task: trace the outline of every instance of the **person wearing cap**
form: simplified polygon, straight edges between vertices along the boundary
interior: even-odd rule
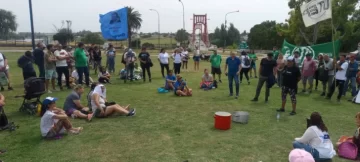
[[[287,65],[285,66],[281,72],[282,78],[283,79],[282,86],[282,90],[281,94],[282,98],[282,105],[278,112],[283,112],[285,111],[285,107],[287,94],[289,94],[292,102],[292,113],[291,111],[290,115],[296,115],[296,105],[297,99],[296,101],[296,96],[295,89],[296,91],[296,86],[301,79],[301,75],[300,70],[295,64],[294,57],[291,56],[287,58]]]
[[[74,128],[71,123],[68,119],[68,117],[63,110],[56,107],[56,101],[59,99],[51,97],[46,97],[42,103],[41,112],[41,120],[40,125],[41,135],[45,138],[54,138],[60,135],[65,133],[65,131],[72,134],[79,134],[82,130],[84,128],[80,127]]]
[[[108,69],[109,73],[115,73],[115,62],[116,52],[114,47],[112,46],[114,45],[109,45],[109,47],[107,51],[106,52],[107,59]]]
[[[129,76],[130,74],[130,80],[133,81],[134,73],[135,64],[134,64],[137,59],[136,56],[135,51],[134,53],[132,49],[128,49],[128,52],[125,54],[124,59],[125,57],[126,67],[126,75]],[[126,84],[127,79],[125,79],[124,81]]]
[[[290,152],[289,157],[289,162],[315,162],[314,158],[313,157],[310,153],[305,151],[306,150],[298,149],[294,149]]]
[[[64,73],[66,83],[66,87],[69,89],[71,89],[70,84],[69,77],[70,79],[68,67],[66,60],[70,58],[70,57],[65,49],[66,49],[66,45],[63,49],[61,44],[57,44],[55,45],[56,51],[55,49],[54,55],[55,55],[57,60],[56,63],[56,71],[58,76],[57,77],[58,81],[58,85],[60,88],[61,91],[63,89],[62,84],[62,76]]]
[[[260,63],[259,72],[259,79],[256,90],[256,93],[255,97],[250,101],[257,102],[262,88],[265,82],[267,82],[266,83],[265,102],[268,102],[268,98],[270,94],[271,82],[271,78],[275,78],[274,77],[273,69],[277,66],[276,60],[273,59],[273,53],[268,53],[266,58],[263,58]]]
[[[144,83],[146,80],[146,75],[145,70],[147,73],[149,78],[149,82],[151,82],[151,73],[150,68],[152,67],[152,63],[149,52],[146,51],[148,50],[144,47],[143,47],[141,52],[139,53],[138,58],[139,56],[140,66],[142,70],[142,75]]]
[[[224,69],[225,75],[229,76],[228,77],[229,85],[229,89],[230,93],[229,96],[233,96],[233,81],[235,81],[236,90],[236,94],[235,99],[238,99],[239,95],[239,87],[240,89],[239,80],[239,76],[242,66],[240,58],[236,57],[234,52],[231,52],[229,57],[226,59],[225,67],[225,71]]]
[[[341,59],[337,62],[336,67],[337,71],[335,75],[335,79],[333,81],[328,93],[326,97],[326,99],[331,99],[332,96],[335,90],[335,87],[338,87],[338,92],[337,101],[340,102],[341,97],[345,88],[344,89],[346,78],[346,73],[349,66],[348,62],[346,62],[346,55],[341,55],[340,58]]]
[[[40,42],[38,43],[37,44],[37,48],[33,51],[34,59],[34,63],[38,66],[39,72],[39,77],[40,77],[44,78],[45,76],[44,54],[45,56],[44,49],[46,47],[42,45],[44,44]]]
[[[346,79],[347,77],[345,84],[343,94],[344,97],[346,93],[347,92],[349,83],[351,83],[351,93],[352,97],[356,96],[357,92],[356,78],[358,70],[358,63],[355,59],[355,54],[350,54],[349,58],[348,67],[346,74]]]
[[[321,96],[325,96],[326,95],[326,91],[329,91],[331,87],[334,77],[335,72],[334,67],[333,59],[331,58],[326,54],[325,53],[323,57],[324,59],[324,64],[322,68],[320,65],[320,78],[323,78],[322,82],[323,88],[323,93],[322,91]],[[324,70],[323,73],[321,73],[322,69]]]
[[[80,42],[79,44],[78,42],[78,46],[75,50],[74,55],[76,71],[77,71],[79,77],[78,82],[78,84],[83,84],[83,77],[85,73],[85,82],[88,87],[90,84],[89,76],[88,59],[86,55],[85,48],[85,47],[84,43]]]
[[[180,74],[177,74],[176,77],[176,82],[174,84],[174,91],[175,95],[180,96],[192,96],[192,89],[189,89],[186,83],[183,79]]]
[[[17,63],[20,68],[22,68],[23,74],[22,72],[24,81],[29,78],[32,77],[36,77],[36,73],[34,69],[33,64],[34,60],[31,52],[30,51],[26,51],[25,54],[18,59]]]
[[[321,115],[317,112],[313,112],[308,120],[309,124],[309,126],[301,138],[295,138],[295,140],[293,143],[293,148],[296,149],[303,149],[311,154],[315,160],[328,160],[333,158],[336,154],[333,144],[330,138],[330,136],[328,132],[328,129],[322,119]]]
[[[319,80],[322,81],[323,79],[324,78],[320,78],[320,69],[321,71],[324,64],[323,54],[321,52],[318,56],[318,58],[319,59],[315,60],[316,66],[315,75],[314,73],[315,85],[315,90],[318,90],[318,86]]]
[[[75,86],[73,91],[66,97],[63,108],[66,114],[74,118],[81,118],[86,119],[89,121],[91,120],[92,116],[93,115],[89,113],[89,108],[81,104],[81,96],[84,92],[84,88],[81,84]]]
[[[302,69],[301,68],[302,74],[302,80],[303,88],[302,92],[304,93],[312,93],[313,85],[314,76],[316,69],[316,62],[312,59],[311,54],[306,54],[306,58],[303,60]],[[306,84],[309,83],[310,87],[308,92],[306,90]]]

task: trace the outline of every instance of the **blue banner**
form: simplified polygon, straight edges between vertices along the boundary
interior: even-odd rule
[[[101,30],[103,37],[108,40],[123,40],[128,38],[128,18],[127,13],[128,11],[126,7],[115,11],[112,11],[103,15],[100,14],[100,18]]]

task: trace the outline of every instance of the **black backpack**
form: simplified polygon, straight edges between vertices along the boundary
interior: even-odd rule
[[[1,130],[5,130],[14,131],[17,127],[18,129],[18,126],[14,126],[16,125],[12,122],[9,123],[6,115],[2,107],[0,107],[0,132]]]
[[[243,56],[245,57],[244,60],[244,65],[246,66],[250,66],[251,63],[250,60],[248,56]]]

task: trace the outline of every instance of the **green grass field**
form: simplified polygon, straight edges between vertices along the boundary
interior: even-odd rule
[[[0,132],[0,148],[8,151],[7,153],[0,155],[0,159],[6,162],[46,162],[50,161],[63,162],[77,161],[100,162],[181,162],[185,161],[196,162],[287,162],[289,152],[292,148],[292,143],[295,137],[300,137],[306,129],[306,118],[314,111],[321,112],[334,144],[341,135],[352,135],[356,128],[354,117],[360,106],[349,103],[344,99],[339,103],[323,99],[318,91],[308,95],[298,95],[298,116],[288,116],[291,105],[287,105],[287,112],[282,114],[279,122],[277,122],[275,109],[279,108],[281,99],[279,88],[271,88],[270,103],[264,104],[264,88],[257,104],[250,102],[254,95],[257,79],[251,79],[251,85],[242,84],[240,88],[240,97],[237,101],[232,97],[228,97],[228,80],[223,76],[223,82],[218,89],[207,91],[202,91],[198,87],[202,72],[182,72],[183,76],[193,90],[193,97],[175,97],[173,93],[163,94],[157,94],[157,88],[163,86],[164,81],[161,76],[159,66],[155,59],[152,71],[153,79],[152,83],[137,81],[125,84],[114,76],[112,80],[113,85],[107,85],[107,100],[114,101],[122,105],[130,104],[137,109],[137,115],[133,117],[113,117],[105,119],[95,119],[90,123],[80,119],[71,120],[74,126],[81,126],[85,128],[80,135],[68,135],[59,140],[47,141],[41,138],[39,126],[41,118],[21,113],[17,110],[23,101],[13,97],[23,93],[23,83],[21,69],[16,66],[16,61],[21,53],[4,53],[9,60],[11,77],[15,91],[2,91],[6,98],[5,110],[10,120],[20,126],[17,130],[11,133],[7,131]],[[245,125],[233,123],[231,129],[227,131],[214,130],[214,112],[221,111],[233,112],[240,111],[249,111],[250,117],[249,123]],[[48,96],[58,97],[57,107],[62,107],[66,96],[70,90],[45,95],[41,98]],[[205,68],[209,68],[209,62],[200,62],[201,71]],[[120,57],[117,57],[117,71],[124,67],[120,63]],[[346,160],[335,157],[333,162],[345,162]],[[192,71],[193,65],[191,61],[188,68]],[[82,102],[87,103],[84,94]],[[94,71],[90,72],[95,79]]]

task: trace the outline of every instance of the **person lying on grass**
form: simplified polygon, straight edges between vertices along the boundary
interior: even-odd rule
[[[40,125],[41,135],[45,138],[54,138],[65,133],[65,131],[72,134],[78,134],[84,129],[81,127],[74,128],[68,119],[68,117],[63,110],[56,107],[56,105],[55,101],[57,101],[57,98],[50,97],[46,97],[42,103],[41,117],[41,121]]]
[[[99,83],[110,83],[111,85],[110,80],[111,76],[109,72],[105,70],[107,69],[106,68],[102,66],[98,68],[100,69],[99,70],[98,79]]]
[[[93,114],[89,113],[89,108],[82,105],[81,102],[81,96],[84,92],[84,88],[81,84],[75,86],[73,91],[66,97],[63,108],[66,114],[74,118],[79,118],[86,119],[89,121],[91,121],[92,115]]]
[[[97,117],[101,118],[103,117],[107,117],[116,113],[125,114],[123,115],[129,116],[133,116],[137,113],[135,113],[135,109],[129,110],[129,105],[125,107],[121,107],[121,106],[113,102],[107,102],[106,97],[106,89],[104,85],[101,84],[96,86],[92,94],[91,101],[92,111],[94,112],[94,116]]]
[[[176,77],[177,81],[174,84],[174,89],[175,95],[180,96],[192,96],[192,89],[189,89],[186,83],[182,78],[180,74],[177,74]]]
[[[209,73],[208,69],[205,69],[204,71],[204,75],[202,77],[202,82],[200,84],[200,88],[203,89],[212,89],[213,87],[213,82],[214,80],[212,75],[210,74]]]
[[[315,160],[325,160],[332,159],[336,154],[335,150],[334,149],[328,133],[328,130],[323,121],[321,115],[317,112],[313,112],[310,117],[308,126],[309,126],[301,138],[295,138],[295,140],[293,144],[294,149],[303,149],[311,154]]]
[[[173,71],[171,70],[169,70],[167,77],[166,75],[165,88],[167,90],[174,90],[174,83],[176,82],[176,78],[173,74]]]

